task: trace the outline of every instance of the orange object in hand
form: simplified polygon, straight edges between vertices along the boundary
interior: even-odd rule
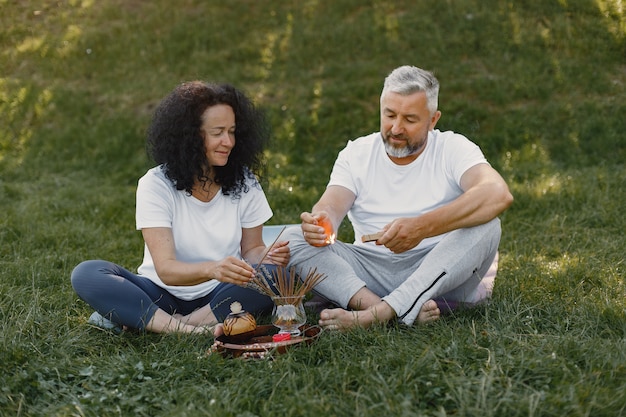
[[[320,246],[325,246],[329,244],[333,244],[335,242],[336,234],[334,233],[332,224],[329,220],[325,219],[318,221],[318,225],[323,227],[326,238],[325,239],[324,244],[315,244],[312,246],[322,247]]]

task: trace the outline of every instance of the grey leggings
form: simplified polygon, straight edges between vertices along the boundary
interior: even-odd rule
[[[423,304],[430,299],[438,299],[454,303],[476,303],[481,279],[488,271],[496,255],[501,235],[500,220],[495,219],[487,223],[474,227],[452,231],[433,247],[396,254],[389,251],[381,251],[372,247],[373,243],[365,245],[356,245],[340,242],[321,248],[311,246],[304,240],[299,226],[287,229],[283,235],[285,240],[290,240],[291,257],[290,264],[302,272],[314,267],[318,272],[326,274],[327,278],[314,288],[316,292],[345,308],[355,293],[365,286],[384,300],[392,307],[401,321],[410,325],[415,321]]]
[[[253,290],[232,284],[221,283],[209,294],[201,298],[189,301],[177,298],[144,276],[135,274],[116,264],[101,260],[91,260],[80,263],[73,271],[71,275],[72,286],[80,298],[106,318],[120,325],[143,330],[159,307],[169,314],[177,313],[186,315],[201,307],[210,304],[211,309],[220,323],[229,314],[230,302],[239,301],[245,310],[253,314],[270,313],[273,306],[272,299]],[[273,265],[263,265],[271,272]]]

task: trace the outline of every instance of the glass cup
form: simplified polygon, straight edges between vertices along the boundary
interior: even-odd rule
[[[289,333],[293,336],[297,336],[301,334],[299,327],[306,323],[306,316],[303,302],[304,296],[277,296],[272,298],[274,305],[272,316],[272,324],[278,328],[280,333]]]

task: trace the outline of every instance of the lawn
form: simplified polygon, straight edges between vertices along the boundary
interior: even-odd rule
[[[0,415],[19,416],[613,416],[626,415],[626,286],[624,280],[626,177],[626,13],[622,0],[423,0],[278,0],[28,1],[0,0],[0,378]],[[390,326],[342,333],[324,332],[314,344],[265,361],[230,360],[206,354],[213,342],[210,337],[106,332],[86,324],[92,310],[74,294],[69,281],[70,270],[84,259],[103,258],[133,269],[141,262],[143,242],[133,223],[136,181],[152,165],[144,151],[145,131],[155,104],[179,82],[195,79],[230,82],[248,92],[267,113],[274,131],[262,183],[274,212],[271,224],[296,223],[322,193],[338,151],[351,139],[378,130],[378,98],[386,73],[404,63],[435,71],[441,83],[439,129],[460,132],[479,144],[493,166],[504,175],[516,199],[504,215],[499,272],[491,304],[456,312],[429,326]],[[353,239],[347,220],[339,231],[341,240]]]

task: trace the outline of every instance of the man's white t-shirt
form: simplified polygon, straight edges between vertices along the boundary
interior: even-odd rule
[[[224,195],[220,192],[209,202],[203,202],[188,194],[183,190],[177,190],[164,173],[160,165],[149,170],[138,182],[136,208],[136,226],[138,230],[145,228],[159,227],[172,228],[176,257],[179,261],[193,263],[208,261],[218,261],[230,256],[241,257],[241,246],[242,228],[251,228],[261,225],[271,218],[273,213],[260,185],[253,179],[246,180],[248,192],[241,192],[239,197]],[[148,278],[178,298],[189,300],[197,299],[209,293],[220,283],[216,279],[192,286],[170,286],[163,283],[156,272],[150,252],[145,244],[143,262],[138,269],[138,273]]]
[[[338,185],[347,188],[356,195],[356,199],[347,216],[354,227],[355,245],[365,245],[361,241],[361,235],[375,233],[394,220],[403,217],[415,217],[431,211],[452,201],[462,194],[460,179],[465,171],[475,165],[482,163],[488,163],[479,147],[463,136],[449,131],[444,132],[434,130],[429,132],[427,144],[422,154],[414,161],[406,165],[396,165],[387,155],[380,132],[373,133],[349,142],[345,148],[340,152],[333,168],[328,186]],[[444,235],[424,239],[414,250],[435,245]],[[382,251],[388,251],[387,247],[366,243]]]

